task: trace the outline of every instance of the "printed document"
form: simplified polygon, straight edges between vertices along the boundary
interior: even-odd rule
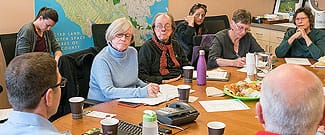
[[[311,65],[311,64],[307,58],[285,58],[286,63],[290,64],[303,65]]]
[[[199,102],[207,112],[214,112],[223,111],[240,110],[245,110],[250,109],[249,107],[240,100],[238,99],[226,99],[224,100],[217,100],[199,101]]]

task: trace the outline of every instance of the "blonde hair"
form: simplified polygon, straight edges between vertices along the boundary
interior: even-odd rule
[[[113,21],[107,29],[105,34],[105,38],[107,42],[108,42],[112,41],[116,34],[124,33],[125,32],[129,29],[131,28],[132,30],[132,35],[131,44],[133,41],[133,27],[131,22],[125,17],[121,18],[119,18]]]

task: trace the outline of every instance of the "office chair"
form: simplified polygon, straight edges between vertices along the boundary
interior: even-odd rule
[[[175,22],[176,26],[181,22],[185,21],[183,20],[176,20]]]
[[[205,17],[204,21],[206,26],[208,30],[207,34],[214,34],[224,29],[226,29],[230,28],[229,21],[227,15],[221,15],[219,16],[209,16]]]
[[[99,47],[100,49],[100,50],[106,46],[107,46],[106,39],[105,40],[105,35],[106,31],[110,24],[92,24],[91,28],[92,32],[93,39],[94,43],[94,47]]]
[[[215,36],[215,34],[203,34],[205,35],[196,36],[193,38],[194,42],[193,40],[194,45],[195,43],[199,46],[194,46],[193,48],[193,52],[192,56],[191,63],[195,68],[196,69],[197,62],[199,55],[199,50],[204,50],[205,52],[205,58],[207,63],[207,61],[209,52],[209,48],[213,45],[211,44]]]
[[[6,65],[8,65],[11,60],[15,57],[15,51],[16,45],[17,33],[14,33],[10,34],[4,34],[0,35],[0,43],[2,47],[3,52],[5,57]]]

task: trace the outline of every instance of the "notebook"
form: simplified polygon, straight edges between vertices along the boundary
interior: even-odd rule
[[[226,71],[214,70],[210,71],[207,71],[206,75],[207,75],[206,79],[208,80],[215,81],[229,81],[229,80],[231,73]],[[194,71],[193,74],[193,79],[196,79],[197,77],[197,71]]]

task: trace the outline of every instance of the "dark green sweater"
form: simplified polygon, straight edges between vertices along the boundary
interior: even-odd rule
[[[286,33],[283,40],[280,45],[276,48],[275,52],[277,57],[297,57],[312,58],[316,60],[321,57],[325,55],[325,31],[316,29],[311,29],[311,33],[308,33],[308,37],[311,39],[312,43],[309,47],[303,38],[295,39],[291,46],[288,43],[288,39],[296,32],[296,28],[292,29],[289,29]]]

